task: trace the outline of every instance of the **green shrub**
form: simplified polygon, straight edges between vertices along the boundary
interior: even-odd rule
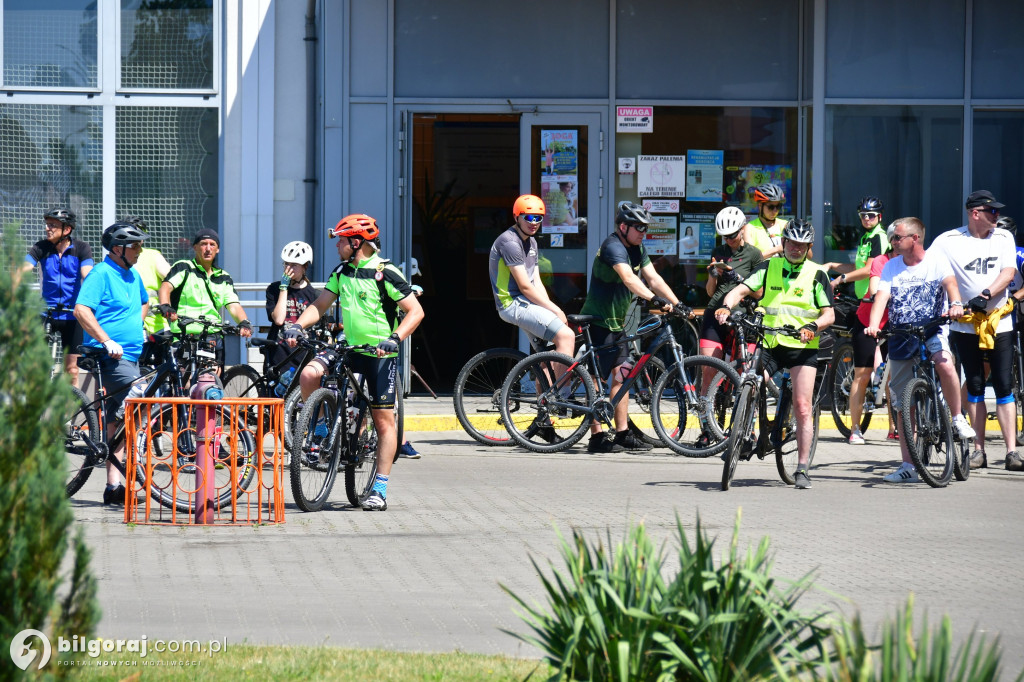
[[[602,542],[593,547],[578,529],[573,531],[571,543],[559,533],[560,549],[567,572],[563,575],[552,567],[553,579],[545,578],[533,558],[547,596],[547,609],[530,605],[504,587],[522,609],[521,617],[532,627],[533,635],[510,634],[538,647],[558,673],[551,679],[624,680],[755,680],[808,671],[819,661],[827,631],[819,625],[820,615],[807,615],[796,610],[796,602],[812,584],[809,575],[783,588],[770,576],[772,565],[766,539],[740,557],[737,550],[739,514],[727,558],[717,566],[713,554],[714,542],[706,535],[698,518],[692,548],[677,516],[679,569],[672,578],[665,578],[665,550],[655,548],[642,524],[629,527],[626,540],[611,551]]]
[[[3,585],[3,597],[0,601],[0,641],[8,644],[22,629],[31,628],[49,633],[56,659],[56,636],[91,635],[99,618],[95,597],[96,585],[88,570],[89,555],[80,530],[70,542],[74,553],[68,576],[61,570],[74,520],[65,492],[66,463],[63,447],[63,419],[70,403],[70,390],[65,380],[50,382],[50,361],[39,316],[42,306],[39,294],[30,289],[20,271],[25,252],[11,229],[2,238],[2,259],[0,263],[0,539],[0,579]],[[4,677],[29,676],[8,663]],[[58,587],[66,580],[66,596],[58,603]],[[51,662],[44,670],[60,674],[61,669]]]

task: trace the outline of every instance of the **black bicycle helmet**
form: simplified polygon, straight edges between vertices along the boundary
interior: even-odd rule
[[[868,212],[882,213],[884,207],[881,200],[874,196],[864,196],[861,200],[857,208],[857,213]]]
[[[69,209],[64,207],[57,207],[45,213],[43,217],[45,222],[46,219],[54,219],[59,221],[65,225],[74,229],[77,221],[75,213]]]
[[[801,243],[812,243],[814,237],[813,228],[809,220],[797,219],[792,219],[785,227],[782,234],[782,238]]]
[[[652,223],[653,219],[650,213],[640,205],[627,201],[623,201],[618,204],[615,220],[616,226],[622,223],[632,224],[630,225],[641,224],[647,225]]]
[[[133,224],[124,222],[117,222],[106,228],[102,235],[102,246],[109,251],[115,246],[125,246],[131,243],[138,242],[144,242],[149,236]]]
[[[1016,224],[1015,220],[1011,217],[1007,216],[1003,216],[996,222],[996,227],[1004,229],[1015,235],[1016,233]]]
[[[127,214],[121,218],[119,222],[133,225],[142,231],[148,234],[148,226],[144,219],[135,215]]]

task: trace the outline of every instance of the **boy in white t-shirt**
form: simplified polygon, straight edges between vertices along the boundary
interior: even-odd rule
[[[873,337],[877,336],[885,308],[889,304],[889,327],[894,329],[902,325],[919,325],[943,315],[948,297],[950,301],[948,315],[953,321],[964,314],[955,275],[943,255],[923,249],[925,227],[919,219],[911,217],[896,220],[889,229],[894,256],[883,268],[865,334]],[[945,328],[939,327],[926,343],[952,414],[954,428],[962,439],[973,437],[974,431],[962,415],[959,384]],[[889,336],[890,392],[893,408],[897,414],[903,391],[913,376],[913,369],[918,357],[918,341],[916,337],[895,335]],[[913,482],[920,480],[910,457],[906,439],[912,435],[900,424],[902,464],[896,471],[883,477],[885,481],[894,483]]]
[[[1014,238],[1008,231],[995,227],[1003,206],[989,191],[981,190],[972,193],[967,199],[967,225],[947,232],[936,238],[930,249],[946,255],[957,280],[957,285],[968,309],[991,314],[1006,303],[1010,284],[1016,272],[1016,251]],[[1012,362],[1014,337],[1012,315],[1005,315],[999,320],[992,350],[979,348],[979,337],[973,324],[955,323],[951,326],[950,340],[956,351],[964,371],[971,420],[977,432],[974,452],[971,457],[971,469],[988,466],[985,451],[985,427],[987,412],[984,400],[985,388],[985,362],[987,358],[991,369],[990,376],[996,399],[996,413],[1006,448],[1006,468],[1010,470],[1024,470],[1024,462],[1016,451],[1016,411],[1013,393]]]

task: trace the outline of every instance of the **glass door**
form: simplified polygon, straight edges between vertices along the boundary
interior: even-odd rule
[[[546,204],[546,214],[542,229],[537,238],[540,251],[539,265],[543,282],[551,298],[568,314],[579,313],[586,296],[590,264],[602,238],[607,235],[609,220],[601,212],[603,189],[600,170],[603,155],[599,114],[548,114],[528,113],[522,115],[520,138],[521,147],[520,166],[522,191],[540,196]],[[524,348],[525,337],[521,333],[520,340]]]

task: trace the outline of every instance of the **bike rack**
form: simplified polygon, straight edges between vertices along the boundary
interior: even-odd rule
[[[197,400],[186,398],[139,398],[126,399],[126,478],[125,523],[157,525],[220,525],[245,526],[284,523],[284,475],[283,400],[279,398],[223,398],[219,400]],[[201,416],[216,411],[220,416],[219,425],[202,438],[193,424],[180,422],[180,410],[171,410],[170,425],[150,416],[161,414],[167,406],[186,405]],[[254,449],[253,465],[238,461],[242,439],[250,439]],[[239,487],[240,467],[252,466],[255,470],[245,487]],[[161,496],[187,504],[177,505],[160,503]],[[207,471],[224,480],[204,481]],[[145,474],[143,482],[138,477],[140,465]],[[210,454],[210,459],[202,463],[205,452]]]

